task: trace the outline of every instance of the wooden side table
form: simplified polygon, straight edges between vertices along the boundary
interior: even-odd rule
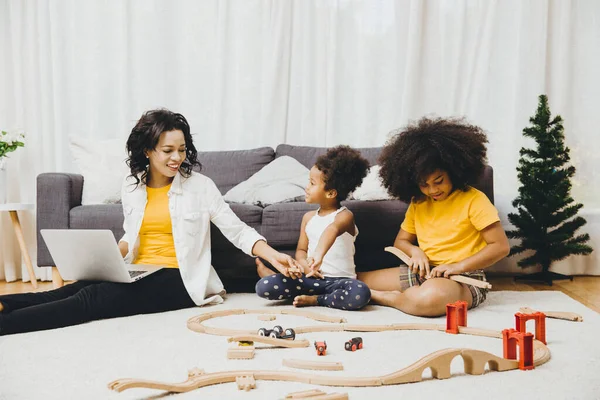
[[[13,203],[8,203],[6,204],[0,204],[0,212],[8,211],[10,215],[14,231],[20,246],[21,252],[26,265],[32,285],[36,290],[38,286],[36,276],[34,272],[33,267],[25,242],[21,226],[18,215],[18,211],[23,211],[35,208],[33,204]]]

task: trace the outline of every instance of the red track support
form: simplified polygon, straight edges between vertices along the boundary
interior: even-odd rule
[[[448,333],[459,334],[459,326],[467,327],[467,302],[463,301],[457,301],[453,303],[448,303],[446,306],[446,332]]]
[[[506,329],[502,331],[503,341],[503,354],[505,359],[517,359],[516,348],[517,344],[519,347],[519,369],[524,370],[529,370],[534,368],[533,359],[533,334],[529,333],[519,332],[513,329]]]
[[[546,341],[545,318],[546,318],[545,314],[541,312],[537,312],[529,314],[517,313],[515,315],[516,325],[515,329],[518,331],[523,333],[526,332],[526,322],[531,319],[535,320],[535,339],[547,344]]]

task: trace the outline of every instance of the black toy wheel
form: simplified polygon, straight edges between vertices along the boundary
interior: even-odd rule
[[[274,330],[272,330],[269,335],[270,338],[279,338],[280,336],[280,334]]]
[[[257,333],[260,336],[268,336],[268,330],[265,328],[260,328]]]
[[[278,325],[274,327],[273,330],[274,331],[280,334],[283,332],[283,328],[280,326]]]
[[[296,336],[294,329],[290,328],[287,328],[285,331],[285,336],[291,339],[291,340],[295,340],[295,336]]]

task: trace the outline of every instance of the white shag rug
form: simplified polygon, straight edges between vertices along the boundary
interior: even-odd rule
[[[429,331],[403,331],[370,333],[338,332],[309,333],[298,336],[310,340],[327,340],[327,357],[317,357],[314,347],[295,349],[260,349],[252,360],[228,360],[225,353],[229,345],[225,337],[195,333],[186,328],[187,319],[202,313],[224,309],[278,307],[292,307],[283,303],[275,304],[251,294],[232,294],[222,305],[94,322],[63,329],[0,337],[0,399],[134,399],[163,397],[165,392],[145,389],[132,389],[119,393],[109,390],[106,385],[112,380],[128,377],[173,382],[185,381],[188,369],[197,367],[209,372],[249,369],[272,370],[295,370],[281,365],[284,358],[343,362],[344,371],[312,371],[317,374],[364,377],[382,375],[398,370],[439,349],[468,347],[502,355],[502,341],[498,339]],[[481,377],[464,374],[462,358],[457,356],[452,363],[452,378],[444,380],[432,379],[427,369],[422,383],[364,388],[327,387],[291,382],[257,381],[256,389],[246,392],[238,390],[235,383],[220,384],[173,396],[177,398],[262,399],[283,399],[287,393],[318,388],[328,393],[348,392],[350,399],[414,399],[418,398],[473,399],[600,399],[600,346],[597,337],[600,332],[600,315],[560,292],[503,292],[491,292],[485,305],[468,313],[468,326],[497,330],[514,327],[514,314],[523,305],[539,310],[576,312],[584,316],[584,323],[547,319],[546,324],[548,346],[552,355],[549,362],[531,371],[487,372]],[[408,322],[445,323],[445,318],[428,319],[409,316],[391,308],[369,306],[358,312],[312,307],[306,309],[320,313],[345,317],[349,323],[372,324],[404,323]],[[214,318],[206,325],[244,329],[281,325],[285,328],[323,323],[296,316],[278,315],[276,321],[261,322],[255,314]],[[364,349],[354,352],[344,351],[343,343],[358,334],[364,338]],[[529,321],[527,327],[534,332],[534,321]]]

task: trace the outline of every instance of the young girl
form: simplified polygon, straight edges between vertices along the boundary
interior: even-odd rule
[[[424,118],[396,134],[385,146],[380,157],[381,168],[380,175],[385,186],[392,195],[410,204],[394,244],[412,258],[410,265],[367,272],[359,277],[371,287],[373,303],[394,307],[409,314],[420,316],[444,316],[446,304],[460,300],[466,301],[469,307],[475,307],[485,301],[487,290],[446,279],[453,275],[464,275],[475,279],[486,280],[482,269],[490,266],[509,254],[509,243],[500,223],[497,211],[485,194],[471,186],[481,174],[485,166],[487,137],[481,129],[459,120]]]
[[[300,236],[295,256],[303,269],[301,276],[294,281],[281,274],[274,274],[257,257],[256,261],[258,273],[261,278],[256,285],[256,292],[259,296],[272,300],[294,298],[293,306],[308,306],[317,305],[347,310],[357,310],[367,305],[371,297],[369,288],[363,282],[356,280],[354,257],[355,250],[354,243],[358,232],[353,215],[346,207],[341,207],[340,202],[346,199],[350,192],[360,185],[369,168],[369,162],[362,157],[358,151],[346,146],[341,146],[330,149],[325,155],[318,158],[315,164],[311,169],[305,198],[307,203],[316,203],[321,207],[317,210],[306,213],[302,220]]]
[[[200,167],[188,123],[182,115],[163,109],[146,112],[133,129],[127,141],[128,158],[131,174],[123,183],[122,196],[125,234],[118,245],[124,258],[133,263],[162,265],[167,267],[134,283],[89,282],[81,281],[47,292],[5,295],[0,297],[0,335],[19,333],[70,326],[93,320],[167,311],[223,301],[223,285],[210,263],[210,222],[214,223],[232,243],[248,254],[262,256],[284,274],[295,261],[290,257],[276,251],[266,244],[264,238],[238,218],[224,201],[214,182],[206,176],[192,171],[193,166]]]

